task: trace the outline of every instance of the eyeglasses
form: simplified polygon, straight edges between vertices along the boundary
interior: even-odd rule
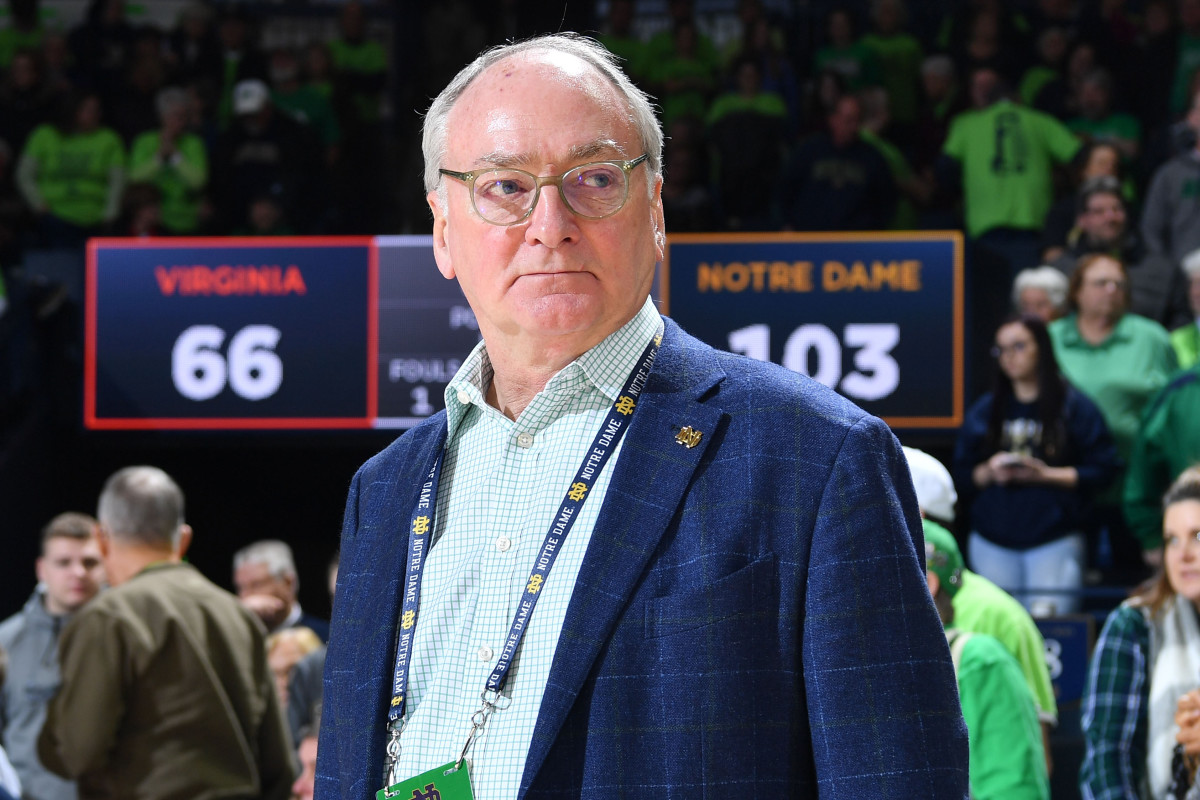
[[[505,168],[493,168],[464,172],[439,169],[439,174],[462,181],[470,186],[473,209],[485,222],[500,226],[510,226],[521,222],[532,214],[544,185],[556,186],[565,205],[576,215],[588,219],[602,219],[617,213],[628,199],[630,171],[648,158],[648,153],[629,161],[609,161],[588,163],[575,167],[560,175],[536,176],[524,170]]]
[[[1030,347],[1030,342],[1022,341],[1017,341],[1010,345],[1004,346],[997,345],[992,348],[990,353],[993,358],[998,358],[1008,353],[1019,354],[1024,352]]]
[[[1094,288],[1101,288],[1106,289],[1110,288],[1118,290],[1124,290],[1127,284],[1124,279],[1090,279],[1085,282],[1087,286]]]

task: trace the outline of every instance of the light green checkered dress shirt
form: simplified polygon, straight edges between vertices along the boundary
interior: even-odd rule
[[[394,774],[402,780],[456,759],[471,729],[470,717],[480,708],[481,695],[505,640],[527,580],[555,514],[608,411],[650,339],[662,332],[662,321],[649,298],[628,324],[557,373],[514,422],[484,401],[493,372],[483,343],[474,349],[445,391],[449,433],[437,498],[434,539],[425,564],[400,758]],[[510,800],[516,797],[550,669],[572,591],[620,449],[598,478],[548,577],[507,678],[502,700],[469,752],[475,800]]]

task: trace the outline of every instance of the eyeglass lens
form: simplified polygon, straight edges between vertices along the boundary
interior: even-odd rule
[[[572,211],[582,217],[601,218],[616,213],[624,203],[626,195],[626,174],[618,165],[606,163],[584,164],[567,172],[561,178],[562,195]],[[508,169],[496,169],[481,173],[476,178],[473,189],[476,210],[485,219],[493,223],[507,224],[519,221],[531,210],[537,196],[537,177],[524,171]]]

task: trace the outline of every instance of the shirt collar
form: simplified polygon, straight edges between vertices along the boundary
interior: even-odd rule
[[[1118,321],[1111,334],[1104,341],[1097,345],[1092,344],[1083,339],[1078,327],[1078,313],[1073,313],[1065,318],[1064,333],[1062,337],[1062,344],[1067,347],[1084,347],[1096,349],[1106,347],[1112,344],[1123,343],[1129,340],[1130,312],[1125,312]]]
[[[548,382],[546,389],[552,390],[559,384],[581,374],[592,387],[614,402],[648,342],[663,331],[663,323],[652,298],[647,297],[645,303],[630,321],[565,367]],[[487,354],[486,343],[481,341],[470,353],[446,388],[444,396],[450,440],[473,407],[486,405],[486,392],[492,380],[493,369]]]

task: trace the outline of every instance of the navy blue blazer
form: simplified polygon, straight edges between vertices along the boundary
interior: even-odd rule
[[[926,589],[917,505],[903,454],[888,427],[816,382],[784,369],[712,349],[668,322],[659,354],[633,417],[568,607],[522,778],[522,798],[904,798],[964,798],[967,794],[967,737],[942,626]],[[381,785],[388,704],[406,552],[408,518],[427,467],[447,436],[443,413],[405,434],[361,468],[351,485],[326,670],[316,787],[318,800],[371,798]],[[674,440],[682,425],[703,432],[699,445],[689,449]]]

